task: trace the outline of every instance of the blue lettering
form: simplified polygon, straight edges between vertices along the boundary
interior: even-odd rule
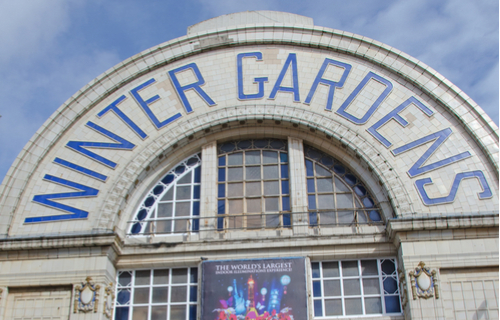
[[[478,179],[483,190],[482,192],[478,194],[479,199],[486,199],[492,197],[492,192],[482,171],[477,171],[463,172],[456,175],[449,194],[448,196],[435,198],[429,198],[424,188],[425,184],[432,184],[431,178],[422,179],[415,181],[416,187],[425,205],[435,205],[453,202],[455,198],[461,181],[465,179],[472,178],[476,178]]]
[[[359,84],[336,112],[336,113],[345,118],[356,124],[360,125],[366,123],[376,110],[382,102],[389,94],[393,87],[392,83],[386,79],[370,71],[365,77]],[[362,118],[358,118],[350,114],[345,111],[347,108],[359,93],[367,84],[371,79],[377,81],[386,86],[386,87],[382,93],[372,105]]]
[[[205,82],[198,67],[197,67],[196,63],[192,63],[175,69],[168,72],[171,80],[184,106],[187,113],[191,113],[193,111],[189,102],[184,92],[193,88],[203,100],[210,106],[214,106],[215,102],[201,89],[201,85],[205,85]],[[176,74],[183,71],[188,69],[192,69],[195,74],[197,81],[191,84],[181,86]]]
[[[65,186],[81,191],[77,192],[59,193],[52,194],[38,195],[34,195],[33,201],[50,207],[56,209],[72,213],[71,214],[34,217],[29,217],[25,219],[25,223],[32,223],[56,221],[66,220],[81,219],[87,218],[88,212],[66,205],[51,201],[51,199],[65,199],[87,197],[94,197],[98,195],[99,190],[86,186],[70,181],[49,175],[45,175],[44,179]]]
[[[255,57],[258,62],[262,60],[262,52],[252,52],[250,53],[242,53],[237,55],[237,61],[238,83],[238,97],[240,100],[261,99],[264,95],[264,82],[268,81],[267,77],[254,78],[254,83],[258,84],[258,93],[254,94],[247,94],[249,95],[244,94],[243,85],[243,67],[242,62],[243,58],[250,57]]]
[[[383,126],[392,119],[399,123],[402,127],[406,127],[409,123],[399,115],[399,111],[400,112],[408,107],[412,103],[423,112],[428,116],[432,116],[433,112],[414,97],[412,96],[389,113],[367,130],[371,134],[380,142],[387,148],[393,144],[379,133],[376,130]]]
[[[314,82],[306,99],[304,103],[309,105],[311,101],[319,84],[330,86],[329,90],[328,99],[325,109],[331,111],[333,102],[334,93],[336,87],[342,88],[350,72],[352,66],[351,65],[334,60],[326,58],[318,73]],[[322,78],[329,64],[343,68],[345,68],[341,78],[338,82],[333,81]]]
[[[123,95],[116,100],[96,115],[100,118],[109,111],[113,112],[139,136],[140,138],[145,139],[147,136],[137,125],[120,110],[117,106],[117,105],[127,98]]]
[[[112,168],[116,168],[116,163],[109,160],[90,151],[84,148],[100,148],[115,149],[132,150],[135,146],[134,144],[103,128],[89,121],[87,122],[87,126],[95,130],[101,134],[120,143],[89,142],[85,141],[72,141],[68,142],[66,146],[73,150],[91,158],[96,161]]]
[[[146,82],[131,90],[130,92],[137,102],[147,115],[156,127],[158,129],[163,127],[175,120],[181,117],[180,112],[167,119],[162,122],[160,122],[148,106],[161,98],[157,95],[154,96],[145,101],[143,99],[138,92],[148,86],[155,82],[154,77]]]
[[[298,76],[296,54],[294,53],[290,53],[286,60],[284,65],[273,88],[269,98],[274,100],[278,91],[291,92],[294,94],[294,102],[300,102],[299,86],[298,81]],[[293,87],[287,87],[281,86],[283,79],[287,72],[291,63],[292,67],[292,77]]]
[[[472,156],[468,151],[424,166],[423,165],[428,159],[452,133],[451,128],[447,128],[429,135],[414,141],[401,147],[397,148],[392,151],[393,155],[396,156],[407,151],[422,145],[430,141],[436,140],[431,146],[415,163],[408,172],[409,176],[412,177],[423,174],[430,171]]]
[[[55,163],[68,168],[84,174],[96,179],[104,182],[107,180],[107,176],[104,175],[89,169],[82,167],[78,165],[65,160],[59,158],[55,158],[54,161]]]

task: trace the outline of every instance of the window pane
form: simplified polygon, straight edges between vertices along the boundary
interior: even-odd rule
[[[277,163],[278,161],[278,153],[274,151],[263,151],[263,162],[264,164],[273,163]]]
[[[361,314],[363,313],[362,308],[362,303],[360,298],[347,298],[349,299],[345,299],[345,303],[346,315],[354,315]]]
[[[176,192],[176,200],[191,199],[191,186],[178,186]]]
[[[186,307],[185,305],[181,305],[179,306],[175,305],[170,307],[170,319],[177,319],[181,320],[186,318]]]
[[[228,184],[228,197],[242,197],[243,195],[243,183],[230,183],[232,184]]]
[[[361,294],[360,287],[359,279],[344,279],[343,281],[344,291],[344,295],[357,295]]]
[[[167,217],[171,217],[172,215],[172,203],[159,203],[158,206],[157,213],[157,217],[160,218]]]
[[[259,215],[248,215],[246,216],[247,222],[247,228],[252,229],[258,228],[262,228],[262,217],[259,213]]]
[[[320,221],[321,225],[335,225],[337,224],[336,219],[336,214],[334,211],[328,212],[323,211],[323,212],[320,213]]]
[[[261,199],[259,198],[257,199],[247,199],[247,212],[250,213],[260,213],[262,210],[261,203]]]
[[[145,287],[147,288],[135,288],[134,293],[134,297],[133,302],[134,304],[138,304],[149,303],[149,287]]]
[[[317,179],[317,184],[318,192],[333,192],[333,182],[331,178],[323,178],[321,179]]]
[[[347,187],[348,186],[341,181],[341,180],[336,177],[335,178],[336,191],[339,192],[348,192],[352,191]]]
[[[279,193],[279,181],[268,181],[264,182],[264,195],[278,195]],[[287,192],[283,192],[284,194],[289,193]]]
[[[339,277],[340,273],[339,272],[338,262],[324,262],[322,263],[323,271],[323,277]]]
[[[263,167],[264,173],[264,179],[275,179],[279,178],[279,173],[278,166],[270,165],[272,166],[265,166]]]
[[[173,284],[182,283],[187,283],[187,269],[172,269],[172,282]]]
[[[177,184],[186,184],[191,183],[191,176],[192,176],[191,172],[188,172],[186,175],[177,181]]]
[[[128,320],[129,311],[129,307],[121,307],[115,309],[115,320]]]
[[[120,286],[129,286],[131,283],[131,279],[132,277],[130,273],[128,272],[124,272],[119,275],[119,281],[118,281]]]
[[[325,280],[324,283],[324,296],[341,296],[340,280]]]
[[[378,314],[382,313],[382,308],[381,301],[380,297],[372,297],[370,298],[365,298],[365,306],[366,314]]]
[[[268,212],[278,212],[279,210],[279,199],[278,197],[274,197],[272,198],[266,198],[265,201],[265,211]]]
[[[229,212],[230,214],[243,213],[243,201],[241,200],[230,200],[228,201],[229,207]]]
[[[171,289],[171,302],[183,302],[187,301],[187,286],[172,286]]]
[[[313,165],[312,161],[308,160],[305,161],[306,165],[306,171],[307,177],[314,177],[314,174]]]
[[[386,313],[399,313],[401,312],[400,305],[399,296],[385,296],[385,303]]]
[[[353,208],[354,206],[353,201],[353,197],[351,193],[347,194],[337,194],[337,207],[340,208]]]
[[[322,294],[321,289],[321,281],[313,281],[313,296],[316,297],[321,297]]]
[[[363,276],[374,275],[378,275],[377,260],[361,260],[361,266],[362,274]]]
[[[173,190],[175,189],[171,188],[165,193],[165,194],[161,200],[162,201],[168,201],[173,200]]]
[[[322,301],[320,300],[314,300],[314,315],[315,317],[319,317],[323,316],[322,307]]]
[[[169,269],[165,269],[161,270],[154,270],[153,284],[168,284],[169,274]]]
[[[312,264],[311,262],[312,273],[312,277],[315,278],[320,278],[320,270],[319,263],[317,262],[313,262]]]
[[[247,182],[246,185],[246,196],[259,196],[262,194],[261,191],[261,183],[260,181],[258,182]]]
[[[178,219],[174,221],[174,232],[179,233],[179,232],[181,233],[186,231],[189,230],[189,220],[187,219]]]
[[[152,302],[155,303],[164,303],[168,302],[168,287],[153,287],[153,292]]]
[[[243,216],[238,216],[236,217],[229,217],[227,218],[228,222],[228,227],[232,229],[239,229],[243,227]]]
[[[167,314],[167,306],[152,306],[151,311],[151,320],[166,320]]]
[[[327,299],[329,300],[325,300],[325,316],[341,315],[343,314],[342,311],[342,301],[339,299]]]
[[[177,202],[175,208],[175,216],[178,217],[190,216],[190,210],[191,206],[190,202]]]
[[[132,320],[143,320],[148,318],[148,308],[147,306],[145,307],[134,307],[133,309]]]
[[[310,178],[312,179],[307,179],[307,191],[308,193],[312,193],[315,192],[315,183],[314,178]]]
[[[316,176],[325,177],[329,177],[331,176],[331,172],[328,170],[319,165],[316,164],[315,166],[316,170]]]
[[[366,278],[362,280],[363,282],[363,288],[364,294],[380,294],[380,289],[379,280],[378,278],[374,278],[366,279]]]
[[[291,193],[289,191],[289,181],[287,180],[282,180],[282,194],[287,194]]]
[[[347,276],[357,276],[359,275],[358,270],[358,261],[342,261],[342,273],[344,277]]]
[[[260,164],[261,162],[260,155],[260,151],[247,151],[245,154],[245,164],[249,165],[256,164]]]
[[[150,283],[150,270],[143,270],[141,271],[136,271],[135,274],[135,285],[149,285]]]
[[[333,195],[329,194],[330,195],[318,195],[318,209],[331,209],[335,208],[334,200]]]
[[[239,153],[229,154],[228,157],[228,165],[242,165],[243,155],[240,151]]]
[[[237,167],[235,168],[228,168],[228,181],[239,181],[243,180],[243,168],[241,167]]]
[[[279,227],[280,223],[280,219],[279,215],[266,214],[265,216],[266,220],[266,227],[270,228],[274,228]]]
[[[170,220],[161,220],[155,222],[156,224],[156,233],[170,233],[172,230],[172,221]]]
[[[246,180],[260,180],[261,178],[261,167],[259,166],[255,167],[246,167]]]

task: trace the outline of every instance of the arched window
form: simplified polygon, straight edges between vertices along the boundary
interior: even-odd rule
[[[265,139],[258,140],[247,140],[228,142],[218,145],[218,215],[224,215],[218,219],[218,229],[253,229],[287,227],[291,226],[290,215],[290,202],[287,140]]]
[[[381,216],[373,198],[359,178],[358,178],[344,165],[332,157],[312,147],[305,145],[304,148],[306,171],[309,215],[309,222],[310,226],[346,225],[362,223],[374,223],[381,222]]]
[[[129,231],[129,234],[135,235],[184,233],[188,231],[199,231],[199,219],[192,219],[200,215],[201,160],[201,154],[197,154],[184,160],[167,173],[150,191],[145,197],[136,214]]]

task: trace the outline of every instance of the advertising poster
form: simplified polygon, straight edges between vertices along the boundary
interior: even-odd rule
[[[281,258],[279,259],[262,259],[203,261],[202,266],[202,301],[201,320],[302,320],[307,319],[307,300],[305,258]]]

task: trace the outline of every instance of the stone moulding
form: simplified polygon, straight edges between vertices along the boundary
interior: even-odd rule
[[[105,294],[103,304],[103,313],[108,319],[112,319],[113,317],[114,304],[115,296],[114,291],[114,287],[113,283],[109,283],[109,284],[105,289]]]
[[[430,268],[425,266],[425,263],[421,261],[415,269],[409,272],[410,279],[412,288],[413,300],[420,298],[428,299],[432,297],[439,299],[439,288],[437,278],[436,276],[437,272],[436,270],[430,270]]]

